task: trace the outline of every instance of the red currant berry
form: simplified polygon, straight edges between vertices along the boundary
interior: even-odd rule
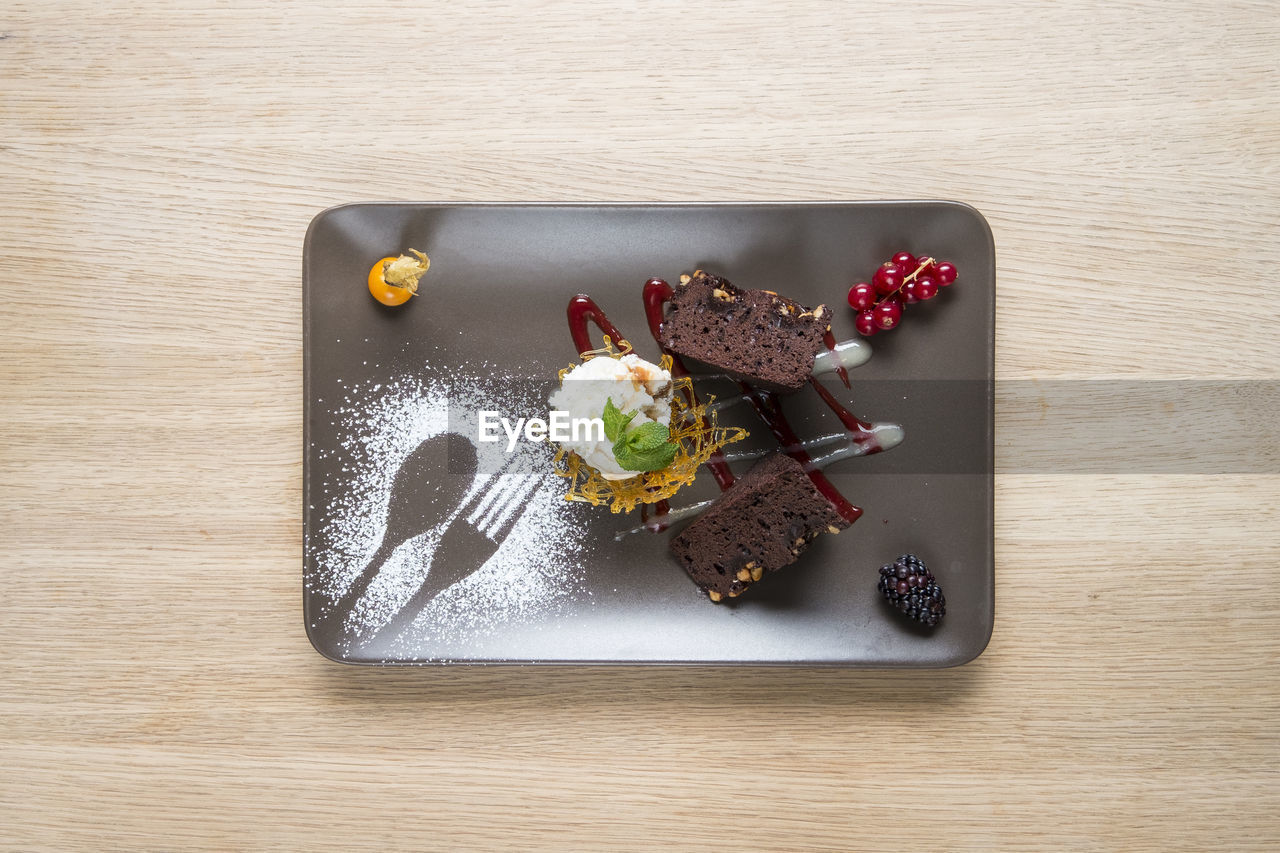
[[[936,266],[932,263],[923,263],[929,259],[923,257],[916,271],[917,277],[928,275],[936,275]]]
[[[874,311],[870,309],[860,311],[855,320],[855,326],[858,332],[864,336],[870,336],[874,334],[878,331]]]
[[[953,264],[944,261],[936,264],[936,273],[939,284],[943,286],[947,286],[951,284],[956,280],[958,273],[956,268]]]
[[[864,282],[858,282],[851,287],[848,293],[847,301],[851,308],[860,311],[872,307],[876,300],[876,290],[871,284]]]
[[[897,300],[887,299],[876,306],[873,310],[875,323],[881,329],[886,330],[894,328],[899,322],[901,318],[901,305]]]
[[[872,282],[877,292],[881,294],[888,294],[897,290],[903,283],[906,274],[900,266],[890,261],[878,268],[873,276]]]
[[[912,304],[921,300],[918,290],[918,280],[906,281],[900,292],[901,297],[904,304]]]
[[[916,295],[921,300],[927,300],[936,296],[939,290],[939,283],[933,276],[923,276],[914,281]]]
[[[915,271],[916,267],[918,266],[918,262],[915,256],[908,252],[903,251],[895,254],[892,258],[892,262],[898,265],[903,269],[905,274],[909,274]]]

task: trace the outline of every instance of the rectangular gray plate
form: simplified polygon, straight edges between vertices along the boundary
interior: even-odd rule
[[[985,648],[993,627],[993,374],[995,265],[992,235],[984,218],[968,205],[943,201],[646,205],[351,204],[323,211],[311,222],[304,247],[305,433],[304,454],[305,620],[313,646],[328,658],[351,663],[648,663],[830,665],[860,667],[944,667],[968,662]],[[834,306],[836,338],[855,337],[846,289],[901,249],[955,262],[960,279],[930,302],[909,307],[900,328],[871,338],[874,356],[854,373],[852,392],[833,380],[828,387],[863,419],[902,423],[907,439],[888,453],[836,462],[827,475],[866,514],[841,536],[822,536],[802,559],[727,606],[710,604],[667,554],[668,533],[614,537],[639,519],[558,499],[563,489],[539,462],[528,476],[464,499],[493,468],[473,470],[456,453],[408,463],[393,501],[389,487],[418,443],[447,430],[474,435],[467,413],[482,405],[513,417],[539,414],[559,369],[578,359],[565,322],[566,302],[578,292],[590,293],[646,358],[659,357],[644,321],[640,288],[653,275],[672,281],[701,267],[743,287],[772,289],[806,304]],[[876,591],[877,567],[908,551],[921,557],[937,575],[949,612],[933,633],[915,629],[888,610]],[[367,273],[376,260],[413,247],[433,260],[418,296],[398,308],[381,307],[367,293]],[[784,407],[802,437],[834,432],[839,426],[812,389],[785,398]],[[431,574],[464,578],[409,614],[416,617],[403,632],[380,631]],[[376,555],[389,523],[395,528],[380,569],[354,604],[342,595]],[[722,420],[751,430],[750,447],[774,446],[749,406],[726,409]],[[672,500],[676,506],[715,495],[706,474]]]

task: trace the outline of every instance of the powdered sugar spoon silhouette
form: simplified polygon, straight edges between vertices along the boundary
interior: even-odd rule
[[[442,433],[425,440],[409,454],[396,472],[388,500],[386,528],[380,544],[363,570],[332,605],[327,618],[344,620],[366,592],[379,571],[397,548],[454,515],[459,504],[471,488],[477,470],[477,452],[468,438],[456,433]]]

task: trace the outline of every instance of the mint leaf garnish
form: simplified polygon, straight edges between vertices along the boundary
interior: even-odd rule
[[[669,429],[660,423],[649,421],[627,432],[627,428],[640,411],[638,409],[625,414],[615,406],[610,396],[606,401],[602,416],[606,439],[613,443],[613,455],[623,470],[644,472],[660,470],[671,465],[679,451],[679,445],[670,441]]]
[[[622,436],[627,426],[638,413],[638,409],[624,415],[613,403],[610,396],[606,401],[602,416],[606,438],[611,442],[617,442]]]
[[[628,448],[634,452],[639,453],[647,452],[669,441],[669,429],[660,423],[649,421],[628,432],[625,437]]]
[[[657,422],[647,422],[616,440],[613,446],[614,457],[624,470],[645,472],[660,470],[671,465],[679,451],[679,446],[670,440],[669,428]]]

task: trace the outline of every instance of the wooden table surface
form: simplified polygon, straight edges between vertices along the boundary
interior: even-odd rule
[[[997,629],[985,655],[958,670],[930,672],[563,668],[364,670],[333,665],[311,650],[301,627],[301,250],[305,225],[322,207],[353,200],[708,200],[958,198],[983,210],[995,231],[999,267],[998,378],[1280,378],[1280,74],[1280,18],[1272,2],[923,4],[715,3],[97,2],[9,3],[0,15],[0,620],[0,843],[8,849],[828,849],[1265,850],[1280,844],[1279,478],[1274,470],[1232,475],[1006,472],[997,479]]]

